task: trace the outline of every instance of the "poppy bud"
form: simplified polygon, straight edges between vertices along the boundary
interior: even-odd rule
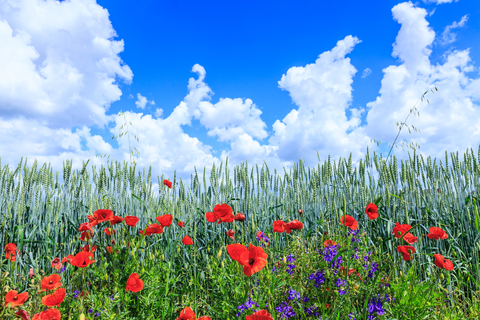
[[[221,264],[223,269],[224,267],[224,261],[222,259],[222,263]]]
[[[131,251],[131,255],[133,258],[134,254],[134,253],[135,252]]]
[[[105,274],[105,280],[108,281],[108,274]]]
[[[286,261],[287,259],[285,255],[283,258],[284,263],[286,264]]]
[[[82,313],[80,316],[79,320],[85,320],[85,315]]]
[[[153,253],[151,254],[151,258],[153,261],[155,257]]]
[[[164,255],[162,255],[162,260],[165,260]]]
[[[210,248],[208,246],[207,248],[207,252],[210,252]]]
[[[177,252],[180,253],[180,247],[178,247]]]
[[[300,215],[303,214],[303,210],[301,209],[299,209],[298,212]]]
[[[222,249],[221,247],[217,255],[217,258],[220,258],[222,253]]]
[[[445,278],[443,273],[440,274],[440,279],[442,280],[446,279]]]

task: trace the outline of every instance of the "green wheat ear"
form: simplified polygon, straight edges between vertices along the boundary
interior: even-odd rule
[[[125,134],[128,134],[129,146],[130,152],[130,156],[131,160],[133,155],[134,156],[133,150],[131,149],[130,144],[130,140],[128,132],[128,126],[127,122],[126,122],[118,129],[120,130],[125,126],[127,126],[127,131],[125,132],[119,132],[121,133],[117,136],[112,136],[112,139],[117,138],[117,139]],[[124,115],[123,113],[122,110],[116,115],[119,116]],[[134,147],[135,150],[138,157],[140,155],[139,151]],[[107,155],[100,154],[101,159]],[[134,135],[134,136],[139,143],[139,138]],[[133,164],[136,165],[135,159],[134,161],[133,159]],[[133,126],[133,125],[129,120],[128,122]],[[125,122],[126,120],[125,116],[124,116]],[[96,157],[99,156],[97,153]],[[108,159],[110,156],[107,157],[107,158]]]

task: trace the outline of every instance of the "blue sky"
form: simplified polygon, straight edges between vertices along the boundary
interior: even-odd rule
[[[45,162],[62,173],[63,161],[73,159],[73,169],[81,169],[83,161],[90,159],[88,170],[108,164],[106,159],[95,158],[96,153],[110,155],[110,159],[131,162],[128,136],[112,140],[112,135],[118,135],[125,119],[116,115],[122,109],[129,122],[130,146],[138,149],[137,170],[152,166],[153,190],[158,191],[158,175],[173,181],[173,172],[188,185],[195,165],[200,176],[206,166],[208,182],[211,166],[228,156],[231,175],[235,166],[248,159],[249,171],[257,163],[261,169],[264,159],[272,174],[275,167],[283,178],[283,167],[290,169],[302,157],[306,167],[318,167],[317,148],[323,163],[331,154],[331,161],[352,156],[354,167],[365,157],[366,147],[386,157],[398,132],[397,122],[403,122],[416,102],[420,116],[410,114],[407,124],[421,130],[420,134],[403,128],[392,153],[399,159],[408,159],[408,143],[420,145],[417,153],[445,162],[445,151],[458,152],[461,162],[466,148],[472,148],[476,158],[480,142],[479,79],[480,44],[472,39],[480,38],[480,1],[444,0],[410,2],[392,1],[359,2],[349,1],[248,1],[239,4],[217,1],[152,1],[66,0],[0,0],[0,105],[1,163],[14,170],[23,155],[30,167],[36,157],[38,170]],[[424,91],[439,88],[426,94],[431,104],[418,102]],[[371,139],[383,141],[379,148]],[[400,141],[405,141],[404,152]]]

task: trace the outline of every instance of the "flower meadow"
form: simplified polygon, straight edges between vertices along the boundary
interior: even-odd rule
[[[188,222],[178,220],[168,213],[155,217],[155,222],[139,225],[140,218],[133,215],[121,216],[109,209],[97,209],[77,226],[75,238],[76,250],[63,257],[57,256],[50,260],[47,270],[30,269],[13,288],[9,280],[23,255],[15,241],[5,245],[2,266],[3,307],[0,313],[0,319],[50,320],[67,319],[167,319],[188,320],[236,319],[257,320],[294,319],[445,319],[447,310],[450,318],[478,317],[478,307],[465,311],[466,301],[460,311],[446,305],[454,296],[445,295],[442,280],[451,278],[451,274],[456,268],[455,264],[444,256],[439,244],[450,239],[450,235],[438,225],[431,225],[425,241],[432,250],[428,254],[416,251],[416,244],[420,236],[417,225],[397,221],[394,227],[388,231],[402,260],[401,264],[392,260],[392,256],[382,254],[367,236],[381,216],[380,197],[368,204],[361,214],[366,216],[368,223],[362,226],[352,215],[344,214],[339,219],[341,228],[331,233],[327,231],[320,232],[318,237],[306,237],[304,231],[305,212],[301,209],[293,212],[288,222],[275,219],[269,229],[255,231],[255,243],[244,241],[246,217],[243,213],[236,213],[228,203],[216,204],[211,212],[206,212],[203,216],[211,233],[223,233],[221,249],[209,256],[207,266],[200,266],[188,258],[183,264],[181,274],[168,273],[173,264],[182,264],[179,260],[160,257],[148,250],[154,246],[161,246],[160,238],[170,231],[178,253],[184,251],[195,257],[192,246],[197,239],[183,230]],[[420,283],[416,278],[415,259],[419,254],[432,257],[432,277],[429,282]],[[163,180],[164,187],[172,188],[172,182]],[[395,275],[397,266],[403,266],[399,275]],[[283,238],[285,245],[282,249],[279,244]]]
[[[367,146],[366,160],[353,170],[351,156],[331,165],[330,158],[316,168],[305,170],[302,158],[283,179],[276,171],[271,175],[265,162],[256,178],[246,162],[235,168],[233,181],[229,178],[226,157],[225,176],[213,164],[209,188],[203,172],[203,191],[196,169],[190,186],[180,183],[159,177],[159,199],[152,196],[151,165],[147,177],[135,174],[136,164],[131,168],[116,161],[108,166],[109,177],[102,164],[98,175],[92,164],[93,188],[84,161],[82,171],[71,172],[72,161],[64,162],[62,186],[46,164],[37,172],[35,161],[31,169],[25,165],[22,182],[22,160],[14,172],[0,166],[0,319],[46,320],[73,319],[263,320],[304,319],[312,320],[429,319],[480,319],[480,301],[478,295],[480,276],[480,219],[478,211],[478,192],[466,190],[479,187],[480,166],[472,151],[465,154],[463,163],[452,153],[452,171],[427,159],[427,164],[416,153],[398,169],[395,155],[389,163],[375,155],[371,159]],[[374,166],[381,177],[376,183],[368,172],[370,185],[366,185],[366,169]],[[448,156],[445,150],[445,163],[448,168]],[[15,175],[20,180],[15,187]]]

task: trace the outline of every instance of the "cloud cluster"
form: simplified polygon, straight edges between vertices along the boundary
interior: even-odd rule
[[[445,151],[462,153],[469,147],[476,153],[480,140],[480,123],[476,101],[480,100],[480,80],[470,78],[464,73],[476,70],[470,61],[469,49],[450,52],[442,65],[431,65],[429,58],[435,34],[426,19],[427,11],[407,1],[392,7],[393,19],[399,23],[400,29],[393,45],[392,57],[398,58],[399,65],[391,65],[382,70],[384,75],[378,97],[364,108],[351,108],[353,79],[357,71],[347,56],[362,40],[347,34],[331,50],[321,53],[315,61],[303,67],[293,67],[285,71],[278,83],[279,90],[286,90],[297,107],[273,124],[271,137],[266,130],[267,126],[261,118],[262,112],[250,98],[221,98],[215,105],[210,102],[213,92],[206,82],[206,69],[197,63],[191,68],[198,78],[188,78],[188,94],[165,119],[162,109],[156,109],[154,115],[124,111],[127,121],[132,123],[128,131],[140,139],[135,145],[141,155],[135,159],[138,169],[152,165],[153,189],[158,192],[157,175],[173,181],[174,170],[188,185],[195,166],[200,176],[206,166],[208,181],[213,162],[217,167],[229,157],[229,178],[233,179],[233,167],[248,159],[249,171],[256,163],[260,167],[266,162],[271,173],[276,169],[283,178],[284,167],[288,170],[302,157],[306,167],[318,167],[317,149],[323,162],[331,154],[331,161],[352,156],[354,167],[364,158],[368,145],[371,157],[378,148],[371,138],[392,143],[399,132],[396,123],[405,119],[424,91],[437,87],[439,91],[428,96],[430,103],[417,105],[421,117],[409,117],[408,124],[420,129],[421,133],[402,131],[397,142],[407,140],[422,146],[416,153],[445,161]],[[30,167],[36,157],[40,165],[50,162],[54,171],[62,172],[63,161],[73,159],[73,169],[81,169],[82,163],[90,159],[88,168],[107,164],[107,160],[95,157],[96,153],[109,154],[111,159],[131,163],[128,139],[118,139],[119,148],[115,149],[99,135],[90,135],[90,127],[107,128],[116,136],[125,120],[115,114],[107,115],[110,104],[120,99],[122,93],[115,81],[119,78],[127,84],[132,82],[133,72],[117,55],[123,51],[124,42],[112,40],[116,35],[108,17],[108,12],[93,1],[73,0],[66,2],[27,0],[0,0],[0,126],[2,166],[8,163],[12,170],[19,162],[21,157],[27,157]],[[219,157],[213,157],[211,147],[183,132],[182,126],[191,124],[192,119],[198,120],[210,136],[230,144],[230,150],[223,150]],[[149,101],[138,92],[136,106],[143,110]],[[397,158],[408,159],[407,150],[393,149]],[[467,20],[462,19],[458,24],[453,23],[450,29],[463,26]],[[361,77],[366,77],[372,71],[367,67]],[[362,115],[366,117],[366,126],[360,126]],[[81,148],[81,140],[86,141],[86,151]],[[345,114],[348,108],[352,112],[349,120]],[[268,138],[268,144],[258,142]]]

